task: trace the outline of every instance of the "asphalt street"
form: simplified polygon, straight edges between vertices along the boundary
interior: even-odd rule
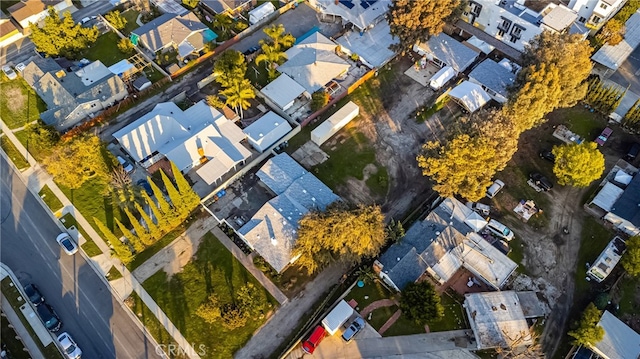
[[[55,241],[55,237],[60,231],[55,222],[26,187],[20,178],[7,163],[5,159],[0,157],[0,260],[12,269],[23,285],[29,282],[36,284],[49,304],[53,306],[63,324],[61,331],[69,332],[83,351],[83,358],[101,359],[122,358],[130,359],[141,358],[160,358],[153,343],[147,340],[143,332],[112,295],[102,280],[79,253],[73,256],[66,255]]]

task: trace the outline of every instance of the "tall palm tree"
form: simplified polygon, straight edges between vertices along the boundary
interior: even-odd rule
[[[286,49],[292,46],[295,42],[295,37],[289,33],[285,33],[285,27],[281,24],[275,24],[262,30],[269,37],[274,48],[279,50],[282,49]],[[261,39],[260,44],[263,45],[267,43],[267,42]]]
[[[229,87],[220,92],[220,94],[226,97],[226,104],[234,108],[240,112],[240,117],[243,118],[243,109],[249,108],[251,104],[249,101],[250,99],[254,99],[256,95],[248,79],[243,79],[245,80],[235,82]]]
[[[287,55],[282,51],[278,49],[273,46],[266,44],[262,44],[262,53],[257,56],[255,61],[258,65],[263,62],[267,62],[267,68],[269,76],[269,79],[274,79],[276,76],[276,65],[282,64],[287,59]]]
[[[221,13],[214,16],[213,21],[213,26],[220,29],[224,35],[228,34],[231,29],[232,23],[233,25],[233,20],[226,14],[225,13]]]

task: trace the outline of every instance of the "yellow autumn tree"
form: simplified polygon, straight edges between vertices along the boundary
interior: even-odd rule
[[[552,151],[556,158],[554,164],[553,171],[557,178],[560,185],[570,185],[576,187],[587,187],[592,182],[601,177],[605,168],[605,160],[603,154],[599,151],[595,142],[585,142],[581,144],[568,144],[554,147]]]

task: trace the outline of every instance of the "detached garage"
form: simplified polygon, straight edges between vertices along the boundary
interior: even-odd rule
[[[259,6],[249,12],[249,21],[251,25],[255,24],[277,10],[276,9],[272,2],[267,2]]]
[[[325,142],[341,129],[359,114],[359,107],[351,101],[326,120],[311,132],[311,140],[319,146]]]
[[[243,131],[247,136],[248,141],[254,149],[261,153],[265,151],[292,130],[291,126],[284,118],[271,111],[261,117],[253,123],[245,128]]]
[[[322,324],[327,331],[330,335],[334,335],[345,322],[352,316],[354,312],[352,307],[345,301],[341,300],[333,310],[322,320]]]
[[[285,111],[292,107],[296,99],[303,94],[305,94],[305,88],[303,87],[286,74],[281,74],[279,77],[264,87],[260,92],[280,108]]]

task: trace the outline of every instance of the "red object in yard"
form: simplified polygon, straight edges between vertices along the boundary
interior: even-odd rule
[[[607,127],[602,131],[602,133],[596,138],[595,142],[599,145],[602,146],[608,139],[612,133],[613,131],[611,128]]]
[[[312,355],[316,348],[325,336],[325,330],[323,326],[318,325],[313,331],[307,340],[303,343],[302,348],[305,352]]]

